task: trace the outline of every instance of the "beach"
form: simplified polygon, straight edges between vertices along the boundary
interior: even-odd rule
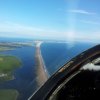
[[[48,73],[45,66],[41,53],[41,48],[40,50],[41,43],[42,42],[39,41],[35,42],[35,47],[36,51],[35,49],[35,54],[36,68],[36,72],[37,78],[36,76],[37,85],[40,86],[41,86],[47,81],[48,77]]]

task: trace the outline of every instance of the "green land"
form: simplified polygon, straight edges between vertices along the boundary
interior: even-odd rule
[[[13,89],[1,89],[0,92],[0,100],[17,100],[18,95],[19,95],[18,91],[17,91]]]
[[[0,46],[0,51],[3,51],[14,50],[14,48],[8,47]]]
[[[14,56],[4,55],[0,55],[0,81],[9,80],[15,79],[14,78],[13,74],[12,74],[14,70],[20,67],[21,65],[22,64],[20,59]]]

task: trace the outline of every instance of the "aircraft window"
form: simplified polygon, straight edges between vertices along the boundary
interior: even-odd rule
[[[100,58],[98,58],[94,60],[93,61],[88,63],[84,65],[83,66],[80,70],[81,71],[78,71],[76,75],[73,77],[67,82],[63,84],[63,88],[62,86],[61,89],[56,90],[53,94],[49,99],[50,100],[62,100],[64,97],[64,100],[91,100],[89,99],[94,100],[99,100],[100,98],[100,64],[98,64],[100,59]]]
[[[0,100],[26,100],[29,98],[48,81],[51,76],[55,73],[66,63],[84,51],[85,51],[94,46],[100,44],[100,0],[0,0]],[[98,66],[93,70],[97,71],[98,68],[99,70],[100,59],[98,58],[97,60],[90,63],[84,67],[85,70],[88,66],[92,66],[91,69],[96,65]]]

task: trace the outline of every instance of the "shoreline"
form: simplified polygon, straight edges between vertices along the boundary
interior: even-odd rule
[[[40,41],[36,41],[35,44],[35,49],[36,49],[35,53],[36,67],[36,71],[37,79],[36,77],[37,84],[39,87],[43,85],[47,80],[49,76],[47,71],[46,68],[46,67],[43,60],[40,48],[42,42]]]

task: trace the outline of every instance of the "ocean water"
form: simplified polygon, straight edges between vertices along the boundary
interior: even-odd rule
[[[43,43],[41,46],[41,50],[44,61],[48,71],[51,76],[53,73],[54,73],[61,67],[66,63],[79,54],[88,49],[96,45],[97,44],[91,43],[81,43],[77,42],[73,44],[71,43]]]
[[[0,89],[17,89],[15,90],[19,91],[20,95],[18,99],[19,100],[27,100],[30,95],[36,91],[39,87],[37,87],[37,83],[36,81],[37,77],[38,77],[36,73],[36,69],[37,69],[35,65],[35,49],[34,45],[32,45],[34,46],[23,46],[20,48],[16,48],[15,50],[0,52],[0,54],[11,55],[13,55],[21,59],[22,63],[23,63],[21,67],[13,72],[15,79],[10,81],[4,82],[0,82]],[[79,43],[77,42],[73,44],[69,43],[59,43],[55,42],[49,43],[50,42],[45,42],[41,44],[41,50],[42,56],[48,72],[50,76],[55,72],[63,65],[77,55],[91,47],[95,45],[96,44],[88,43]],[[22,42],[31,41],[33,40],[25,39],[14,39],[2,38],[1,40],[0,38],[0,42]],[[34,44],[34,41],[33,43]]]
[[[12,38],[2,37],[1,39],[0,37],[0,42],[23,42],[32,41],[32,39],[28,39],[24,38],[26,39],[22,38]]]
[[[2,52],[0,52],[0,54],[8,55],[12,55],[18,57],[20,60],[21,58],[22,64],[21,68],[16,69],[13,73],[15,78],[14,80],[4,82],[0,82],[0,89],[16,89],[20,94],[18,100],[27,100],[32,93],[37,89],[36,76],[35,60],[34,56],[35,54],[35,50],[34,46],[23,46],[19,48],[15,48],[15,50],[11,50]],[[26,41],[24,40],[20,40],[22,41],[15,39],[17,40],[9,39],[1,39],[0,43],[1,42],[21,42],[25,41],[26,43],[27,39]]]

